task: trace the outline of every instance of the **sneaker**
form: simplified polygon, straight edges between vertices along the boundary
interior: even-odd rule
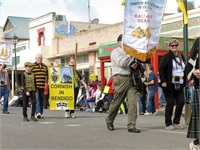
[[[65,112],[65,118],[71,118],[72,117],[70,113],[69,112]]]
[[[24,117],[23,120],[25,122],[29,122],[29,119],[26,117]]]
[[[88,108],[87,110],[86,108],[86,112],[90,112],[92,110]]]
[[[194,142],[191,142],[189,145],[190,150],[200,150],[200,148],[196,145],[194,145]]]
[[[182,130],[180,129],[184,129],[184,126],[180,124],[174,124],[174,128]]]
[[[154,116],[156,116],[158,114],[155,112],[151,114]]]
[[[41,118],[41,114],[39,113],[37,113],[36,116],[36,118],[40,119]]]
[[[171,126],[166,126],[165,129],[168,130],[174,130],[176,128],[174,126],[170,125]]]
[[[71,118],[75,118],[77,117],[73,114],[75,113],[71,113]]]
[[[144,115],[149,116],[153,115],[152,114],[152,113],[147,112],[145,113],[144,114]]]

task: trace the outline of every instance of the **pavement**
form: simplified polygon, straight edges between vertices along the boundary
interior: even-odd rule
[[[64,117],[64,111],[56,110],[52,111],[48,109],[44,109],[44,119],[41,119],[36,122],[23,122],[22,109],[21,107],[9,107],[10,115],[0,113],[0,150],[71,150],[113,150],[111,149],[120,150],[189,150],[189,144],[193,139],[186,139],[187,125],[184,125],[184,118],[181,118],[181,123],[186,127],[182,130],[175,130],[169,131],[165,130],[164,119],[164,108],[158,109],[156,116],[150,116],[138,115],[136,128],[142,131],[139,133],[129,133],[127,130],[127,115],[118,114],[114,122],[115,130],[110,132],[106,127],[105,119],[107,115],[106,113],[93,113],[76,110],[76,114],[77,118],[73,119]],[[30,117],[30,108],[28,108],[28,113]],[[0,109],[2,109],[1,105]]]

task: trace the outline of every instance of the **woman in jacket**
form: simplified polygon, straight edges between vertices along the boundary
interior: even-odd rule
[[[161,60],[159,66],[159,72],[161,83],[162,88],[167,102],[165,109],[165,123],[166,127],[165,128],[166,130],[183,129],[183,125],[180,124],[180,120],[184,103],[184,87],[186,82],[186,78],[184,70],[185,70],[185,59],[183,55],[179,52],[178,48],[179,44],[177,39],[171,39],[169,43],[169,48],[170,48],[169,52],[164,55]],[[173,119],[172,121],[172,117],[174,105],[176,105],[175,114]]]

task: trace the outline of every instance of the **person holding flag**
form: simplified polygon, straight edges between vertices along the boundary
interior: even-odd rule
[[[111,52],[111,63],[113,78],[113,83],[114,97],[109,108],[108,116],[105,119],[108,130],[113,131],[114,127],[113,123],[118,112],[119,108],[121,104],[125,99],[127,96],[129,108],[128,109],[128,122],[127,124],[128,132],[135,133],[140,133],[140,129],[139,131],[136,127],[137,112],[137,108],[138,92],[136,88],[133,84],[129,84],[131,83],[131,68],[136,69],[138,66],[137,62],[134,62],[135,59],[124,52],[122,46],[122,33],[117,39],[117,40],[119,47],[115,49]]]

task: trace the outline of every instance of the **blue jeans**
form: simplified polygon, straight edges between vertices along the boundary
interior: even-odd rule
[[[1,99],[3,95],[4,100],[3,101],[3,112],[9,111],[8,110],[8,104],[9,90],[7,86],[8,85],[4,86],[0,86],[0,99]]]
[[[89,103],[90,102],[95,102],[95,98],[87,98],[89,99],[85,99],[84,101],[86,105],[86,108],[90,108]]]
[[[146,94],[144,94],[140,96],[139,99],[139,108],[140,112],[141,112],[145,113],[146,111]]]
[[[159,98],[159,104],[167,103],[166,102],[166,100],[163,92],[162,87],[158,86],[158,90]]]
[[[44,89],[39,89],[37,90],[36,99],[36,114],[39,113],[43,114],[43,110],[44,96]]]
[[[153,113],[156,112],[155,103],[155,99],[154,101],[156,90],[148,90],[148,94],[147,101],[148,105],[147,106],[147,110],[149,113]]]

